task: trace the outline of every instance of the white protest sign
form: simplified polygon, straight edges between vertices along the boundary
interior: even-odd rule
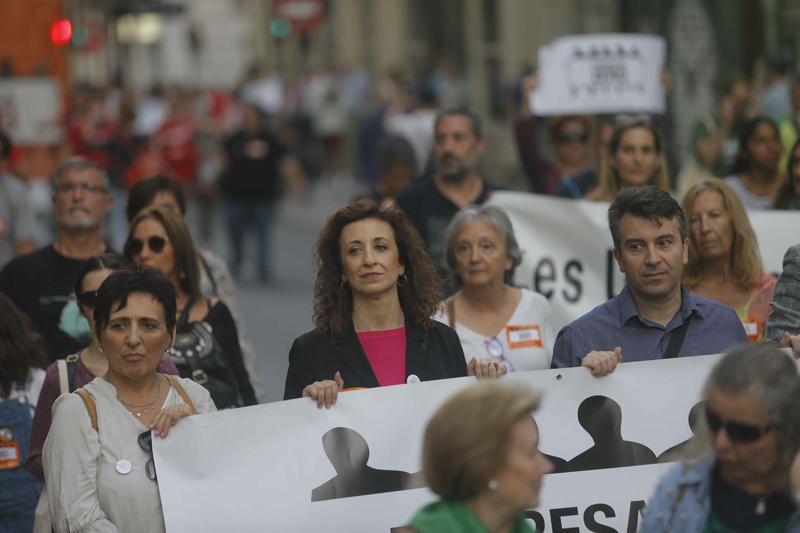
[[[607,220],[608,203],[570,200],[526,193],[500,191],[494,193],[489,203],[503,208],[511,219],[518,242],[524,254],[522,263],[515,271],[514,284],[530,288],[548,297],[552,307],[554,328],[558,331],[561,327],[617,294],[624,285],[624,276],[620,274],[612,253],[613,246]],[[788,211],[749,211],[748,215],[757,237],[765,270],[774,273],[781,272],[783,256],[789,247],[800,242],[800,213]]]
[[[154,439],[154,452],[167,531],[174,533],[202,531],[383,532],[407,524],[416,511],[436,497],[426,487],[382,492],[395,480],[419,479],[422,434],[428,418],[449,395],[472,382],[470,377],[343,393],[331,410],[320,410],[306,398],[190,417],[180,422],[165,440]],[[539,508],[527,512],[539,532],[575,526],[582,531],[600,524],[622,531],[635,531],[644,503],[668,465],[655,462],[667,450],[686,441],[692,435],[687,416],[700,397],[702,385],[718,355],[623,364],[610,376],[598,380],[581,368],[515,373],[502,379],[521,382],[543,393],[543,401],[535,416],[540,429],[540,449],[560,462],[562,472],[546,476]],[[318,497],[337,480],[345,480],[335,497]],[[619,463],[634,456],[644,458],[634,463]],[[348,496],[347,489],[361,495]],[[326,440],[331,433],[340,437]]]
[[[559,38],[549,45],[541,47],[538,54],[539,87],[531,96],[531,111],[536,115],[615,113],[663,113],[665,109],[665,99],[661,79],[666,47],[665,40],[660,36],[633,34],[594,34]]]
[[[46,145],[59,143],[63,132],[59,123],[59,112],[61,105],[59,87],[52,78],[12,78],[0,80],[0,128],[9,134],[15,144]]]

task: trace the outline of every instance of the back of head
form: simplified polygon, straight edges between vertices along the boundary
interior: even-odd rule
[[[163,175],[159,175],[138,181],[130,190],[128,194],[128,201],[126,209],[126,216],[130,223],[136,215],[151,204],[159,193],[164,192],[171,193],[175,198],[182,215],[186,214],[186,203],[183,190],[179,181],[172,177]]]
[[[522,386],[494,381],[483,381],[467,387],[450,397],[434,414],[427,424],[423,439],[423,474],[431,489],[443,498],[462,501],[477,496],[485,487],[494,474],[504,465],[509,449],[512,431],[517,422],[531,416],[539,404],[539,396]]]
[[[677,218],[681,239],[685,240],[687,236],[686,220],[680,205],[674,200],[670,194],[658,187],[650,185],[650,186],[635,187],[624,189],[618,194],[608,209],[608,217],[609,227],[613,240],[615,249],[620,250],[621,246],[619,232],[619,227],[622,217],[627,214],[635,217],[647,219],[657,224],[667,220]]]

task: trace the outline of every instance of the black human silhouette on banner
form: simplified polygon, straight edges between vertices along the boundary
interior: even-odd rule
[[[322,438],[323,445],[326,455],[336,471],[336,476],[312,490],[311,502],[404,490],[423,487],[425,484],[420,473],[411,474],[403,471],[375,469],[367,465],[369,457],[369,446],[363,437],[353,429],[342,427],[336,427],[325,433]]]
[[[696,432],[700,421],[705,409],[706,401],[700,401],[695,404],[690,411],[688,417],[688,423],[693,435],[684,441],[664,451],[658,458],[658,462],[661,463],[669,462],[679,460],[682,453],[685,451]]]
[[[570,472],[651,464],[657,461],[656,455],[648,448],[641,444],[624,440],[621,435],[622,412],[618,403],[612,399],[601,395],[596,395],[587,398],[581,403],[578,409],[578,420],[580,424],[594,440],[594,445],[568,462],[564,471]]]

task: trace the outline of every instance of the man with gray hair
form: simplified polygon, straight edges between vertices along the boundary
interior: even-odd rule
[[[737,344],[748,341],[743,325],[732,308],[689,294],[681,284],[683,268],[688,259],[688,243],[685,217],[678,203],[666,192],[653,185],[623,189],[608,209],[609,226],[614,245],[613,253],[619,268],[626,278],[626,285],[618,295],[562,328],[555,341],[552,368],[585,366],[597,377],[611,373],[624,356],[627,362],[719,353]]]
[[[106,170],[87,158],[77,156],[66,159],[54,172],[52,203],[57,226],[55,242],[32,253],[12,259],[0,273],[0,291],[6,294],[25,313],[30,317],[47,342],[51,361],[75,352],[88,345],[91,338],[91,331],[77,308],[73,287],[78,272],[89,258],[107,252],[107,247],[101,236],[103,221],[110,212],[113,201],[109,193],[109,184]]]

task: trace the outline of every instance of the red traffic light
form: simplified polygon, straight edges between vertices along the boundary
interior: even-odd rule
[[[73,31],[72,30],[72,25],[70,21],[66,19],[62,19],[53,23],[50,29],[50,37],[53,44],[57,46],[63,46],[69,44],[72,38]]]

